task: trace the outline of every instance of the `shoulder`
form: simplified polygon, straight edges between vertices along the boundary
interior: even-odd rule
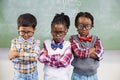
[[[50,44],[51,42],[51,40],[46,40],[45,39],[44,44]]]
[[[49,49],[47,48],[51,47],[51,40],[45,40],[43,43],[44,48]]]
[[[70,40],[72,40],[78,37],[77,33],[76,35],[71,35],[69,39]]]
[[[47,42],[47,43],[52,41],[48,39],[48,40],[43,41],[46,42]]]
[[[15,38],[11,40],[11,43],[17,43],[19,39],[20,38]]]
[[[40,45],[40,40],[36,38],[33,37],[33,43],[39,43]]]
[[[65,44],[69,45],[70,43],[70,41],[64,41]]]
[[[77,34],[75,35],[71,35],[70,39],[68,40],[71,42],[80,40],[79,39],[79,38]]]
[[[64,41],[63,46],[65,47],[63,48],[68,48],[69,47],[70,49],[71,45],[70,41]]]
[[[96,35],[92,35],[93,39],[101,39]]]
[[[79,36],[77,34],[75,35],[71,35],[70,38],[73,38]]]

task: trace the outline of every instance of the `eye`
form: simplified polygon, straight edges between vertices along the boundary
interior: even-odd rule
[[[65,33],[65,31],[53,31],[53,33],[52,31],[53,35],[57,36],[58,35],[63,36]]]
[[[83,29],[84,28],[88,30],[92,28],[93,27],[89,24],[79,24],[77,28],[79,29]]]
[[[84,25],[83,24],[79,24],[77,28],[79,29],[83,29]]]
[[[35,33],[31,31],[25,32],[27,31],[19,31],[17,32],[21,35],[23,35],[28,34],[26,35],[31,36]]]
[[[84,26],[87,28],[85,29],[91,29],[92,26],[88,24],[89,25]]]

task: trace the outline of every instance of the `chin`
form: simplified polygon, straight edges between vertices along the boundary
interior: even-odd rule
[[[55,42],[58,43],[62,40],[56,39],[54,39]]]
[[[30,38],[24,38],[26,40]]]
[[[87,36],[87,34],[81,34],[81,36]]]

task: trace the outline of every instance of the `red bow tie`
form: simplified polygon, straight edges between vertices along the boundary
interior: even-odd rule
[[[80,41],[82,42],[86,42],[87,41],[91,42],[92,38],[92,36],[88,37],[80,37]]]

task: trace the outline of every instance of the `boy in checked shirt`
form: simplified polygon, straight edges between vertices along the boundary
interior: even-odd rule
[[[33,37],[37,23],[37,21],[35,17],[32,14],[28,13],[24,13],[26,14],[21,14],[18,18],[17,22],[18,26],[18,29],[19,37],[12,40],[11,44],[11,48],[9,52],[9,58],[14,64],[14,70],[15,68],[14,76],[14,80],[38,80],[37,64],[37,60],[38,54],[40,50],[40,43],[39,39],[36,39]]]

